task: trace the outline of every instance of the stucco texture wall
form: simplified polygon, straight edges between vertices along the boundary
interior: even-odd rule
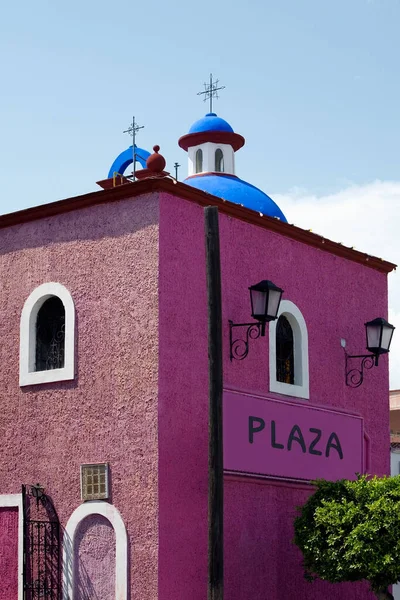
[[[368,372],[362,387],[353,390],[345,385],[345,359],[340,340],[346,338],[348,352],[356,355],[365,351],[365,321],[387,313],[387,286],[384,274],[280,235],[221,214],[220,221],[223,321],[224,387],[282,399],[269,391],[268,335],[252,342],[248,357],[243,361],[229,361],[229,320],[248,323],[251,319],[248,286],[268,278],[284,289],[284,297],[299,306],[307,324],[309,341],[310,403],[355,412],[363,416],[366,430],[371,439],[369,471],[381,475],[389,472],[389,452],[388,375],[387,358],[383,358],[378,368]],[[160,523],[159,562],[159,600],[203,600],[206,596],[207,574],[207,461],[208,383],[204,224],[203,207],[163,194],[160,204],[160,353],[159,376],[159,489]],[[312,600],[323,597],[328,600],[372,598],[364,586],[331,585],[320,582],[309,584],[304,581],[299,553],[292,543],[295,507],[303,503],[311,490],[305,485],[225,477],[225,595],[231,600],[287,599]]]
[[[40,482],[51,497],[63,527],[80,501],[80,464],[110,462],[112,500],[119,510],[126,525],[129,536],[131,599],[157,599],[158,503],[157,472],[158,284],[158,200],[156,195],[145,195],[135,199],[112,202],[8,228],[0,232],[0,317],[1,397],[0,434],[2,441],[0,460],[1,493],[17,493],[23,484]],[[74,381],[19,388],[18,380],[20,315],[25,300],[37,285],[51,281],[62,283],[71,293],[76,309],[76,376]]]
[[[0,600],[18,600],[18,508],[0,508]]]

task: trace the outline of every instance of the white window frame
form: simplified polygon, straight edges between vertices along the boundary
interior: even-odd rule
[[[20,323],[20,369],[19,386],[23,386],[70,380],[74,379],[75,375],[75,309],[72,297],[69,291],[60,283],[49,282],[41,285],[34,290],[26,300],[22,311]],[[43,303],[53,296],[58,297],[63,304],[65,311],[65,333],[64,368],[39,371],[35,371],[36,345],[36,322],[38,313]]]
[[[271,322],[269,326],[269,360],[270,382],[270,391],[285,395],[306,399],[309,399],[309,367],[308,344],[308,333],[305,320],[299,308],[292,302],[288,300],[282,300],[280,306],[277,319]],[[290,384],[277,381],[276,376],[276,330],[278,318],[283,315],[286,317],[292,328],[294,340],[294,384]]]

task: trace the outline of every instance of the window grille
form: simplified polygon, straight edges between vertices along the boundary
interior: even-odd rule
[[[54,369],[59,369],[64,367],[65,344],[65,311],[64,306],[60,298],[53,296],[46,300],[41,307],[37,315],[36,326],[36,350],[35,371],[44,371]]]
[[[280,316],[277,323],[276,332],[276,377],[277,381],[289,384],[294,384],[294,342],[293,331],[288,319],[284,316]]]
[[[100,464],[89,464],[81,465],[81,497],[83,501],[94,500],[105,500],[109,499],[109,480],[108,473],[109,475],[108,463],[104,463]]]

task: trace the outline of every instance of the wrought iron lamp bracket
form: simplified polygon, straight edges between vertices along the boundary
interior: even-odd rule
[[[237,360],[242,360],[247,357],[249,350],[249,345],[250,339],[255,339],[259,338],[262,332],[262,322],[244,323],[240,323],[236,324],[229,320],[230,336],[230,360],[236,359]],[[246,329],[244,337],[236,338],[234,339],[233,329],[239,327],[245,327]]]
[[[364,378],[364,371],[378,365],[378,360],[379,356],[374,354],[350,355],[345,352],[346,362],[346,385],[355,388],[360,387],[363,382]],[[361,359],[359,367],[351,367],[350,361],[354,359]]]

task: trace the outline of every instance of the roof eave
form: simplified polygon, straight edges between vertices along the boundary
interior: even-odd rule
[[[284,222],[276,218],[269,217],[240,205],[225,200],[181,182],[176,181],[168,176],[164,178],[150,178],[125,184],[105,190],[95,191],[87,194],[65,199],[7,214],[0,216],[0,229],[18,225],[28,222],[50,217],[100,204],[127,199],[156,191],[167,192],[204,206],[214,205],[218,207],[221,212],[251,224],[256,225],[298,241],[385,273],[389,273],[396,268],[395,264],[353,249],[319,235]]]

